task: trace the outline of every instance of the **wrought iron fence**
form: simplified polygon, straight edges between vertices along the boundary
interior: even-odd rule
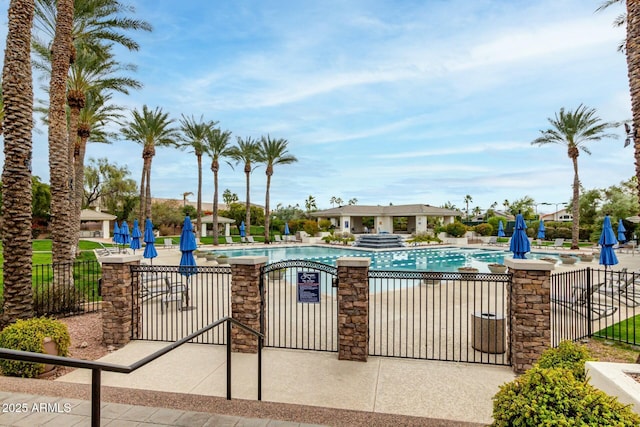
[[[287,260],[263,266],[261,278],[261,289],[263,304],[262,332],[265,333],[265,345],[270,347],[338,352],[337,321],[337,291],[334,287],[337,271],[336,267],[307,260]],[[299,276],[314,272],[313,278],[318,282],[317,302],[299,302],[298,288]]]
[[[93,260],[68,263],[34,265],[32,271],[34,313],[39,316],[68,316],[87,313],[99,310],[101,306],[100,290],[101,270],[99,263]]]
[[[556,346],[563,340],[578,340],[589,337],[600,337],[608,340],[638,345],[640,341],[640,275],[623,269],[619,271],[585,268],[587,269],[551,274],[551,306],[552,344]]]
[[[506,332],[509,307],[507,302],[506,287],[511,281],[511,274],[458,273],[407,271],[381,271],[371,270],[369,274],[370,292],[369,311],[370,355],[505,365],[510,365],[510,353]]]
[[[134,303],[132,314],[132,339],[140,339],[156,341],[176,341],[185,337],[217,319],[231,316],[231,268],[227,266],[202,266],[183,268],[175,266],[136,265],[130,267],[132,275],[132,299]],[[216,344],[227,344],[224,332],[220,330],[212,330],[197,337],[193,342]]]

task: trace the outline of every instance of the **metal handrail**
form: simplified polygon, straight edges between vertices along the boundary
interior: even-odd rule
[[[198,336],[222,324],[227,322],[227,388],[226,399],[231,401],[231,326],[235,325],[242,328],[258,337],[258,400],[261,401],[262,391],[262,351],[264,336],[265,335],[228,316],[218,320],[179,340],[166,346],[130,365],[121,365],[104,362],[84,360],[24,351],[0,348],[0,359],[4,359],[58,365],[92,370],[91,395],[91,427],[100,427],[100,403],[101,371],[107,371],[128,374],[134,371],[193,339]]]

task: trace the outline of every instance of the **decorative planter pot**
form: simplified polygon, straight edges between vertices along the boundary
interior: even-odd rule
[[[285,279],[286,269],[277,269],[279,270],[274,270],[267,273],[267,276],[269,280],[281,280]]]
[[[567,265],[575,264],[578,260],[579,259],[575,257],[570,255],[560,255],[560,259],[563,264],[569,264]]]
[[[49,337],[45,337],[43,340],[44,354],[58,356],[59,352],[58,347],[55,341]],[[56,370],[56,365],[49,364],[45,364],[44,372],[37,377],[40,378],[46,378],[54,374]]]
[[[507,266],[502,264],[492,263],[493,264],[488,264],[488,267],[491,273],[495,273],[499,274],[506,273],[507,269]]]
[[[214,254],[205,254],[204,256],[207,261],[216,261],[218,258],[218,256]]]
[[[229,257],[225,256],[220,256],[216,259],[218,263],[219,264],[228,264]]]
[[[442,274],[440,273],[432,273],[426,275],[422,282],[422,284],[429,285],[437,285],[441,284]]]
[[[589,262],[593,261],[594,256],[591,254],[580,254],[579,257],[581,262]]]
[[[539,259],[542,261],[548,262],[554,264],[558,263],[557,262],[557,259],[548,257],[543,257]]]
[[[476,268],[470,267],[459,267],[457,272],[461,273],[461,278],[464,280],[475,280],[477,275],[477,273],[480,271]]]

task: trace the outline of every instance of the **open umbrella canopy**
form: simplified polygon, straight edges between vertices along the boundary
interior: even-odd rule
[[[117,244],[120,243],[120,228],[118,224],[117,219],[114,223],[113,234],[112,241]]]
[[[545,228],[543,220],[540,220],[540,222],[538,230],[537,238],[542,239],[546,238],[545,237]]]
[[[246,233],[246,229],[244,221],[242,221],[239,227],[240,236],[243,237],[245,237]]]
[[[618,235],[617,236],[618,241],[623,242],[627,241],[626,240],[626,238],[625,234],[626,230],[623,224],[622,219],[619,219],[617,231]]]
[[[610,217],[606,214],[603,224],[603,228],[598,243],[601,247],[599,263],[602,265],[607,266],[618,264],[618,260],[613,249],[613,246],[618,243],[611,224]]]
[[[514,259],[525,259],[525,254],[530,251],[530,243],[526,234],[526,225],[523,218],[522,214],[517,214],[516,219],[514,233],[511,239],[510,247],[510,251],[514,253]]]
[[[635,216],[632,216],[625,218],[627,221],[634,223],[640,223],[640,216],[636,215],[633,215]]]
[[[122,244],[129,244],[130,242],[130,236],[129,227],[126,221],[124,220],[123,220],[120,227],[120,233],[121,237],[120,242]]]
[[[498,229],[497,236],[500,237],[505,237],[505,235],[503,223],[501,219],[498,224]]]
[[[290,233],[289,227],[287,222],[286,224],[285,222],[284,233],[285,235],[289,235]]]
[[[153,226],[151,221],[148,217],[145,223],[145,227],[143,239],[146,245],[144,250],[143,257],[150,259],[157,257],[157,251],[154,244],[155,242],[155,237],[153,233]]]
[[[134,251],[141,248],[140,237],[141,239],[142,235],[137,218],[134,222],[132,231],[131,236],[131,241],[130,246]]]
[[[180,237],[180,242],[179,246],[182,253],[179,270],[181,275],[188,276],[196,273],[195,267],[196,263],[193,252],[197,247],[196,241],[191,221],[189,216],[186,216],[183,225],[182,231]]]

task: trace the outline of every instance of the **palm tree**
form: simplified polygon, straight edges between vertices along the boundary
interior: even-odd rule
[[[309,195],[307,199],[305,201],[305,207],[307,211],[307,215],[308,214],[313,210],[316,210],[317,208],[315,197],[314,197],[311,195]]]
[[[633,130],[634,152],[636,171],[636,176],[638,179],[638,193],[640,197],[640,139],[637,134],[640,127],[640,79],[638,75],[638,70],[640,70],[640,4],[636,1],[627,0],[627,18],[626,53],[628,69],[628,74],[631,99]]]
[[[237,138],[237,145],[230,148],[227,155],[231,159],[235,160],[236,164],[240,163],[244,163],[244,172],[246,176],[246,207],[245,224],[247,237],[250,235],[250,221],[251,217],[250,212],[250,175],[252,171],[252,163],[258,161],[259,161],[259,143],[250,137],[243,139],[240,137]]]
[[[470,212],[469,209],[469,203],[473,201],[472,197],[470,195],[466,195],[464,198],[464,203],[465,201],[466,205],[467,221],[469,221]]]
[[[285,139],[271,139],[269,135],[266,138],[263,136],[260,141],[259,150],[259,161],[265,164],[266,168],[265,172],[267,177],[265,199],[265,228],[264,230],[265,244],[270,243],[270,235],[269,231],[270,225],[270,192],[271,178],[274,172],[274,165],[281,165],[290,164],[297,161],[296,157],[288,153],[287,149],[288,141]]]
[[[30,53],[31,28],[34,14],[34,0],[14,0],[10,2],[8,14],[8,30],[4,60],[2,87],[3,97],[4,163],[2,178],[3,216],[2,227],[2,238],[4,258],[3,275],[4,284],[3,323],[9,323],[19,319],[33,318],[32,269],[32,245],[31,226],[32,214],[31,171],[30,167],[32,155],[33,101],[32,76]]]
[[[343,202],[343,199],[339,197],[338,196],[335,200],[335,202],[338,206],[342,206]]]
[[[617,135],[605,133],[606,130],[617,126],[616,123],[603,122],[596,114],[596,110],[580,104],[575,111],[567,111],[563,108],[552,118],[548,118],[551,128],[540,131],[542,135],[530,143],[534,145],[557,144],[566,145],[567,153],[572,162],[574,172],[572,206],[573,221],[572,228],[572,249],[578,249],[579,229],[579,215],[580,185],[578,169],[578,159],[580,150],[586,153],[591,154],[585,144],[592,141],[598,141],[604,138],[617,138]]]
[[[348,201],[348,205],[356,205],[358,203],[358,199],[356,198],[352,198]]]
[[[71,61],[73,14],[73,0],[57,0],[57,11],[56,28],[51,51],[51,76],[49,90],[50,99],[49,108],[49,159],[51,194],[51,225],[52,247],[52,262],[56,264],[72,262],[75,257],[74,237],[68,232],[71,227],[70,202],[72,183],[70,173],[72,151],[69,141],[67,127],[66,102],[67,77]]]
[[[605,0],[596,10],[597,13],[606,9],[610,6],[624,3],[625,0]],[[627,14],[623,13],[617,16],[613,23],[617,27],[621,27],[627,23]],[[625,51],[625,43],[624,41],[618,45],[618,51],[623,52]]]
[[[503,204],[505,212],[506,213],[508,213],[509,205],[510,207],[510,202],[506,199],[505,199],[502,204]]]
[[[336,196],[332,196],[330,200],[330,202],[332,206],[333,208],[334,206],[335,205],[337,200]]]
[[[142,112],[135,110],[132,111],[132,120],[124,122],[120,131],[126,139],[142,144],[143,148],[142,154],[143,164],[140,186],[140,218],[151,218],[151,184],[150,184],[152,160],[155,155],[155,150],[156,146],[175,146],[178,135],[177,129],[171,127],[175,120],[169,118],[168,113],[163,113],[161,107],[156,107],[153,111],[143,104]]]
[[[187,147],[191,148],[196,156],[198,169],[197,209],[196,229],[199,234],[201,228],[202,206],[202,157],[205,151],[207,136],[213,128],[219,122],[209,121],[205,122],[203,116],[198,122],[192,115],[190,118],[183,115],[180,121],[182,134],[181,138],[183,142],[179,147]]]
[[[229,149],[229,141],[232,133],[228,131],[222,131],[218,128],[212,128],[207,134],[204,148],[206,153],[212,158],[211,167],[214,177],[213,213],[212,211],[213,223],[213,245],[219,245],[218,224],[218,205],[219,191],[218,174],[220,167],[220,158],[227,156]]]

